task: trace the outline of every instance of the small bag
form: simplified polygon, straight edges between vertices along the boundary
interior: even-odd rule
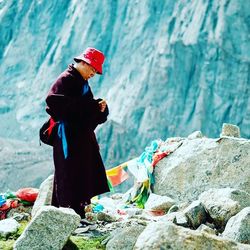
[[[50,117],[42,126],[40,129],[39,133],[40,139],[43,143],[48,145],[53,146],[55,137],[57,133],[58,124],[60,123],[56,122]]]

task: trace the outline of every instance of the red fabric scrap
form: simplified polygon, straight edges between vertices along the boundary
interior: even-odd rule
[[[153,161],[152,166],[155,167],[155,166],[161,159],[165,157],[171,153],[171,151],[167,151],[165,152],[158,152],[153,155]]]
[[[16,196],[20,199],[25,201],[34,202],[36,199],[38,195],[38,192],[39,190],[35,188],[21,188],[23,189],[19,189],[16,193]]]

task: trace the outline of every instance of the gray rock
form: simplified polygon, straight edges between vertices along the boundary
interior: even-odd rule
[[[145,204],[145,209],[148,210],[161,210],[167,212],[169,209],[171,207],[176,203],[172,198],[165,196],[158,195],[153,193],[151,193],[146,203]]]
[[[130,227],[119,229],[113,232],[111,238],[108,242],[106,246],[106,249],[109,250],[118,250],[116,249],[123,250],[132,250],[138,237],[145,228],[145,226],[141,225],[131,225]]]
[[[168,214],[171,213],[178,211],[179,209],[178,205],[174,205],[168,210]]]
[[[221,135],[220,133],[220,137],[226,136],[233,137],[238,137],[239,139],[240,135],[240,130],[238,126],[231,124],[223,123]]]
[[[141,215],[143,213],[143,209],[142,209],[135,207],[130,207],[132,208],[128,208],[124,209],[124,212],[130,216],[128,217],[136,215]]]
[[[42,250],[46,249],[57,250],[62,249],[71,234],[78,226],[80,222],[80,216],[73,211],[75,210],[68,208],[58,208],[51,206],[43,206],[36,214],[32,219],[22,234],[17,240],[14,245],[14,250],[22,250],[33,249]]]
[[[31,217],[29,213],[14,213],[12,217],[14,219],[19,222],[25,220],[27,221],[31,219]]]
[[[38,196],[35,202],[31,213],[32,217],[35,216],[36,213],[42,206],[51,205],[52,197],[53,185],[54,175],[50,175],[46,180],[44,180],[40,186]]]
[[[218,140],[218,139],[199,138],[194,140],[184,140],[182,146],[177,149],[177,150],[167,157],[163,158],[157,165],[154,171],[155,177],[155,183],[153,186],[154,193],[160,195],[170,196],[177,202],[190,201],[197,200],[201,193],[211,188],[216,188],[233,187],[250,193],[250,173],[249,169],[250,163],[250,140],[233,138],[232,138]]]
[[[176,221],[176,217],[179,212],[172,212],[170,213],[169,213],[163,216],[162,219],[168,221],[175,223]],[[187,218],[186,221],[187,223]]]
[[[224,231],[222,235],[224,237],[235,240],[236,241],[247,244],[250,244],[250,207],[245,207],[247,208],[242,209],[239,213],[229,219],[228,223],[227,223]]]
[[[243,250],[241,249],[250,250],[250,245],[245,245],[224,239],[220,237],[204,233],[174,225],[173,223],[165,221],[160,221],[158,222],[150,223],[145,229],[139,236],[136,242],[135,246],[133,250],[142,250],[146,249],[155,250],[164,249],[183,250],[181,249],[190,250],[199,249],[210,250],[210,249],[217,250],[226,249]]]
[[[188,220],[189,225],[193,228],[195,229],[199,227],[201,224],[206,222],[206,212],[200,201],[193,201],[183,212],[184,214]]]
[[[20,226],[20,225],[15,219],[11,218],[6,218],[8,219],[0,220],[0,236],[5,237],[13,233],[17,232],[17,231]]]
[[[243,191],[230,188],[225,188],[223,189],[211,189],[202,193],[199,198],[199,199],[214,222],[217,227],[222,228],[226,225],[227,221],[245,207],[250,206],[250,195]]]
[[[200,138],[204,137],[201,131],[196,131],[192,133],[187,137],[187,138],[191,140],[194,139]]]
[[[177,225],[185,227],[189,227],[189,223],[187,218],[183,212],[176,212],[174,221],[173,222]]]
[[[7,218],[14,218],[14,216],[16,220],[16,216],[20,218],[21,221],[21,218],[26,219],[28,219],[29,220],[31,216],[32,206],[27,206],[21,205],[15,208],[12,208],[7,214]],[[19,216],[16,215],[19,214]]]
[[[216,235],[216,231],[210,227],[204,224],[201,224],[196,230],[200,232],[203,232],[211,234]]]
[[[113,222],[117,221],[117,220],[116,216],[113,215],[107,212],[105,212],[101,211],[103,212],[98,212],[97,215],[97,220],[102,221],[109,222]]]

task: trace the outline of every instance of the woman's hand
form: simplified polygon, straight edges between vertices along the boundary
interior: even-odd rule
[[[106,108],[107,104],[105,100],[102,100],[98,102],[100,109],[101,112],[104,112],[105,108]]]

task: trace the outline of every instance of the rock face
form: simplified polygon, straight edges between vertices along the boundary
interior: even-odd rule
[[[216,226],[222,228],[224,227],[229,219],[236,214],[242,209],[250,205],[250,194],[243,191],[238,190],[229,188],[225,188],[223,189],[211,189],[202,193],[199,198],[199,199],[209,214]]]
[[[33,206],[32,212],[31,213],[32,217],[35,216],[36,213],[42,206],[51,205],[52,197],[53,185],[54,175],[50,175],[41,185],[39,189],[39,193],[37,198]]]
[[[94,46],[104,51],[107,58],[104,67],[104,75],[90,81],[96,96],[106,98],[110,108],[110,120],[99,132],[100,144],[104,158],[111,166],[136,156],[149,141],[158,137],[163,138],[175,135],[185,136],[195,130],[200,130],[209,137],[218,137],[222,123],[228,121],[240,126],[242,137],[249,137],[250,132],[249,77],[250,48],[249,39],[249,1],[241,0],[215,1],[186,0],[180,1],[171,0],[161,1],[99,1],[95,3],[78,0],[74,1],[49,1],[45,0],[35,1],[21,1],[9,0],[0,2],[1,15],[0,42],[0,73],[2,77],[0,85],[0,120],[0,136],[24,139],[37,138],[37,131],[46,118],[44,99],[50,85],[66,66],[87,46]]]
[[[242,209],[239,213],[234,216],[230,218],[226,226],[225,230],[222,235],[223,237],[231,239],[242,243],[249,244],[250,244],[250,207],[249,207]]]
[[[34,143],[29,143],[21,141],[8,139],[0,138],[0,173],[1,171],[0,180],[0,193],[9,190],[13,191],[25,187],[34,187],[38,188],[42,182],[53,170],[53,165],[51,153],[48,147],[43,146],[39,146],[38,140]],[[1,121],[0,128],[2,124]]]
[[[161,221],[160,222],[150,223],[140,235],[137,240],[135,245],[134,250],[141,250],[148,249],[152,250],[167,249],[181,250],[182,249],[189,250],[198,249],[207,250],[214,249],[212,250],[230,249],[234,250],[238,249],[241,250],[246,249],[244,250],[250,249],[250,246],[248,245],[237,244],[236,242],[225,240],[219,237],[204,233],[199,232],[174,225],[171,222]]]
[[[170,155],[159,162],[155,168],[155,183],[153,190],[156,194],[169,196],[178,201],[196,200],[202,192],[211,188],[215,188],[232,187],[250,193],[250,140],[238,139],[231,138],[219,139],[198,138],[191,140],[185,139],[181,147],[180,147]]]
[[[76,229],[80,222],[80,216],[75,213],[74,210],[67,208],[56,208],[52,206],[45,206],[39,210],[36,215],[31,221],[22,234],[16,241],[14,246],[14,250],[41,249],[41,250],[46,249],[57,250],[62,249],[72,232]]]

